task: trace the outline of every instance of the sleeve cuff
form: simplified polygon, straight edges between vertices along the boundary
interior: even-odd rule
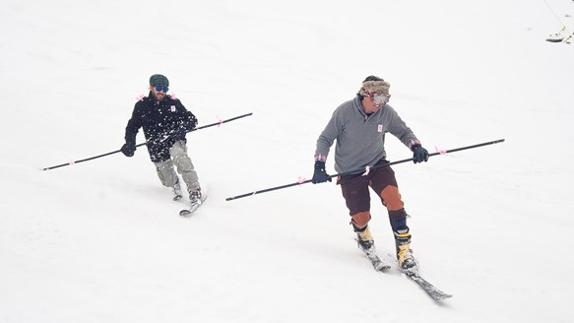
[[[422,146],[420,142],[421,141],[415,140],[411,140],[408,145],[410,149],[410,150],[414,150],[416,147],[420,147]]]
[[[327,156],[325,155],[320,154],[316,154],[315,156],[315,160],[318,161],[326,162]]]

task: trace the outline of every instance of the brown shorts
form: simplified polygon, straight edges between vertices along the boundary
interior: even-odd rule
[[[341,185],[343,197],[344,197],[352,219],[352,223],[356,229],[362,229],[366,227],[370,219],[370,201],[369,186],[377,194],[388,211],[393,229],[400,227],[406,227],[406,214],[397,183],[394,172],[389,166],[384,166],[370,171],[367,175],[349,175],[341,177],[338,181]],[[379,166],[389,162],[382,160],[375,165]]]

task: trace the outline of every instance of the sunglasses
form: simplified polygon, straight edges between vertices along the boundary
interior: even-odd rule
[[[156,93],[157,92],[167,93],[169,90],[170,89],[166,86],[155,86]]]
[[[373,94],[371,97],[373,101],[376,105],[383,105],[387,103],[390,97],[383,94]]]

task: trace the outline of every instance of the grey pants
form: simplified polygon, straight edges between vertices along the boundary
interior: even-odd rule
[[[182,177],[187,187],[189,193],[196,191],[200,188],[198,177],[191,160],[187,153],[187,148],[184,141],[177,141],[169,150],[171,159],[158,163],[154,163],[161,182],[164,186],[172,187],[179,182],[178,177],[174,169],[174,164],[177,169],[177,171]]]

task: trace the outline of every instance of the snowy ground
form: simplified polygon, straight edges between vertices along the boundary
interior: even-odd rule
[[[3,90],[0,165],[0,323],[39,322],[395,322],[572,322],[570,301],[574,270],[571,184],[574,180],[572,147],[574,46],[544,42],[547,35],[562,28],[543,0],[511,1],[286,1],[279,3],[261,0],[233,1],[26,1],[4,0],[0,12],[0,84]],[[311,176],[315,141],[336,106],[356,93],[362,79],[369,74],[380,75],[392,83],[392,104],[430,150],[447,149],[506,137],[504,144],[433,158],[425,165],[402,164],[394,167],[410,217],[414,249],[425,277],[455,297],[439,307],[395,270],[387,275],[374,272],[356,248],[340,189],[332,184],[302,186],[225,203],[227,197]],[[176,216],[183,204],[170,201],[170,191],[160,186],[144,148],[131,159],[118,155],[44,173],[40,168],[117,149],[123,144],[123,131],[137,96],[146,93],[148,76],[162,72],[170,78],[172,91],[206,124],[252,111],[255,116],[188,135],[190,152],[210,195],[207,204],[193,218],[185,219]],[[390,258],[394,246],[385,210],[374,200],[372,228],[380,252]],[[560,18],[573,29],[574,2],[547,0]],[[391,136],[386,145],[391,161],[410,157],[410,152]]]

